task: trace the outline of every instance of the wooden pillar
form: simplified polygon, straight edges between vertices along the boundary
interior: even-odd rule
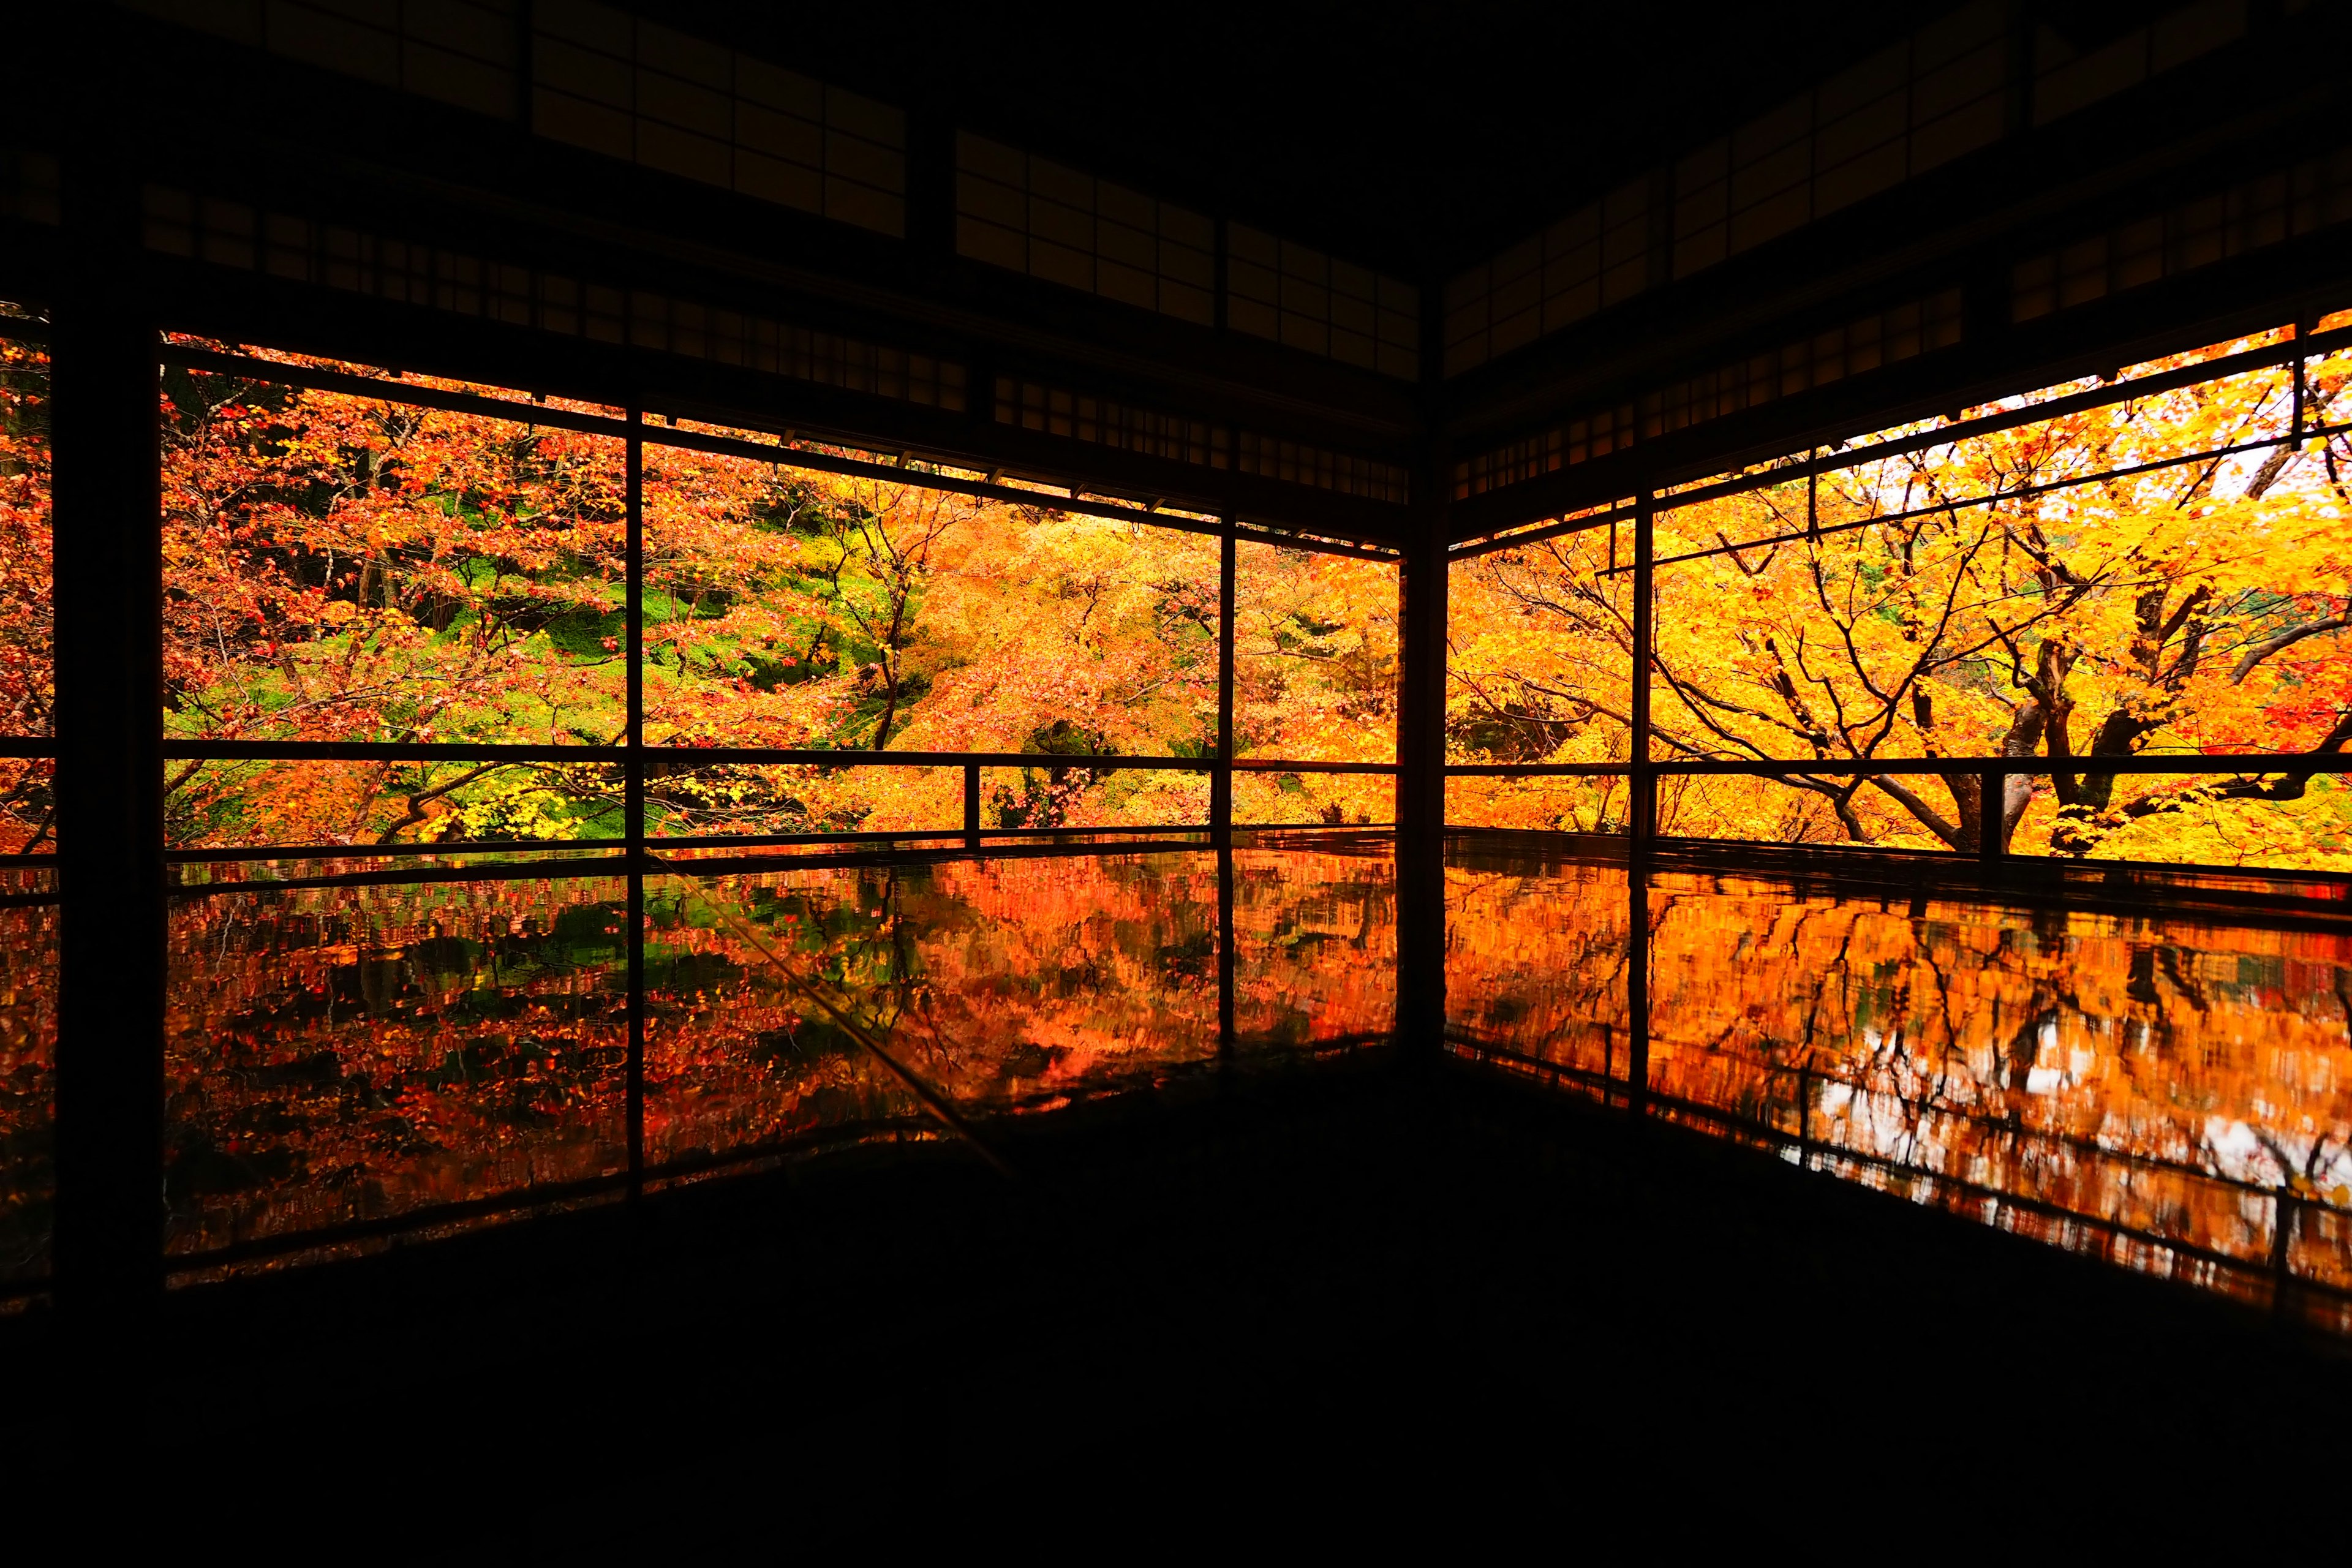
[[[1633,664],[1630,692],[1632,792],[1629,816],[1629,847],[1636,856],[1648,852],[1657,830],[1656,779],[1652,741],[1652,658],[1654,643],[1654,506],[1652,494],[1645,489],[1637,499],[1635,519],[1633,621]]]
[[[1979,775],[1979,858],[1985,863],[1996,863],[2005,858],[2005,810],[2006,773],[1987,770]]]
[[[1448,563],[1443,505],[1425,505],[1404,551],[1401,584],[1402,660],[1396,783],[1400,1036],[1409,1047],[1435,1048],[1442,1043],[1444,1016],[1444,731]]]
[[[1654,495],[1646,487],[1637,499],[1634,542],[1631,713],[1632,802],[1628,829],[1627,889],[1628,1106],[1638,1114],[1646,1111],[1650,1008],[1649,875],[1657,826],[1657,778],[1652,732],[1652,689],[1654,601]]]
[[[1219,1046],[1221,1061],[1230,1062],[1236,1042],[1236,941],[1233,834],[1233,761],[1235,750],[1234,710],[1237,585],[1237,544],[1232,516],[1226,517],[1221,541],[1217,763],[1212,774],[1211,823],[1218,860],[1219,1005]]]
[[[1233,763],[1235,748],[1234,719],[1235,668],[1237,542],[1231,516],[1224,520],[1220,552],[1220,589],[1217,761],[1211,776],[1211,825],[1216,844],[1230,847],[1233,816]]]
[[[627,410],[628,432],[625,453],[625,566],[624,647],[627,662],[625,739],[630,752],[624,769],[625,835],[628,865],[626,896],[627,1048],[625,1094],[625,1129],[630,1196],[641,1196],[644,1168],[646,1005],[646,826],[647,762],[644,750],[643,716],[645,709],[643,440],[644,411],[634,405]]]
[[[101,1331],[142,1321],[159,1300],[162,1279],[163,1020],[166,977],[162,813],[161,552],[158,346],[141,286],[137,190],[98,156],[69,162],[63,192],[70,260],[57,310],[53,363],[54,581],[61,944],[57,1108],[55,1296],[62,1317]]]

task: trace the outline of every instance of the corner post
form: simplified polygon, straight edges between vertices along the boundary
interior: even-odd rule
[[[643,737],[645,655],[644,637],[644,411],[634,405],[627,409],[625,461],[625,637],[626,700],[624,737],[627,752],[624,775],[625,837],[628,870],[626,896],[627,1046],[625,1097],[625,1131],[630,1196],[641,1195],[644,1173],[646,1002],[646,881],[648,858],[646,842],[647,763]]]
[[[1988,769],[1979,774],[1979,860],[1985,864],[1996,864],[2005,859],[2006,773]]]
[[[1401,1037],[1409,1047],[1434,1050],[1442,1045],[1444,1021],[1444,735],[1449,563],[1445,533],[1446,510],[1441,501],[1423,501],[1404,548],[1401,576],[1402,660],[1396,784],[1399,975],[1398,1024]],[[1424,470],[1423,481],[1433,489],[1436,476]]]
[[[1657,830],[1657,777],[1653,742],[1652,693],[1654,639],[1654,494],[1646,485],[1636,500],[1631,680],[1631,738],[1632,797],[1628,833],[1627,881],[1627,946],[1628,1107],[1637,1114],[1646,1114],[1650,1017],[1650,905],[1648,879]]]
[[[54,580],[60,920],[54,1288],[60,1312],[89,1333],[92,1351],[143,1322],[159,1304],[163,1279],[164,1026],[168,959],[163,828],[161,440],[158,342],[142,284],[138,189],[100,154],[69,161],[63,189],[71,268],[58,308],[53,357]]]
[[[1646,488],[1637,497],[1635,517],[1631,688],[1631,737],[1632,800],[1628,825],[1629,848],[1635,856],[1648,853],[1657,831],[1656,778],[1652,735],[1652,679],[1654,641],[1654,496]]]

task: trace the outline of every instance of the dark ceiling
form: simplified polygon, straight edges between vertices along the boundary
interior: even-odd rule
[[[1723,7],[1633,2],[1604,6],[1501,0],[1262,3],[1209,0],[1072,9],[868,0],[825,7],[750,4],[740,0],[635,0],[642,14],[1213,212],[1222,212],[1418,279],[1435,279],[1518,238],[1634,172],[1717,134],[1952,8],[1954,0],[1855,0]]]

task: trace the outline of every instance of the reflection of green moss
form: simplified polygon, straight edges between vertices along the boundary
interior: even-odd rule
[[[1307,1013],[1286,1006],[1268,1025],[1254,1032],[1254,1037],[1258,1043],[1285,1047],[1298,1047],[1307,1042],[1312,1034],[1312,1018]]]

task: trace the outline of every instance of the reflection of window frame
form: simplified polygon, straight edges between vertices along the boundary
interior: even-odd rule
[[[0,760],[32,763],[49,762],[54,767],[58,746],[53,733],[16,736],[0,736]],[[0,337],[14,344],[34,348],[47,358],[51,336],[46,323],[29,317],[0,316]],[[57,855],[53,819],[44,825],[33,843],[47,840],[48,847],[0,855],[0,866],[54,866]],[[53,689],[55,647],[52,637],[51,657]]]
[[[905,457],[881,458],[750,432],[722,433],[682,422],[653,423],[641,409],[610,413],[416,384],[172,342],[160,355],[167,364],[512,422],[520,419],[619,439],[625,456],[626,734],[621,744],[573,746],[169,740],[163,749],[166,760],[562,762],[617,764],[626,780],[625,837],[614,839],[166,849],[174,899],[202,898],[241,888],[619,876],[628,888],[627,1171],[551,1188],[528,1187],[457,1205],[482,1215],[636,1188],[668,1171],[645,1157],[646,901],[647,879],[662,873],[771,868],[874,855],[1064,850],[1222,847],[1232,843],[1232,777],[1237,771],[1398,774],[1397,763],[1232,758],[1234,582],[1237,544],[1252,540],[1307,552],[1396,561],[1393,551],[1272,531],[1240,520],[1173,513],[999,482],[1002,477],[908,469]],[[1220,542],[1219,738],[1214,755],[1186,756],[672,746],[644,745],[645,451],[654,445],[940,489],[1215,538]],[[960,769],[965,781],[962,825],[936,833],[646,834],[645,784],[654,766],[683,762]],[[979,809],[982,769],[1093,764],[1107,770],[1181,771],[1211,780],[1209,819],[1185,827],[982,828]],[[334,1228],[257,1238],[226,1250],[172,1256],[169,1269],[206,1268],[437,1224],[452,1211],[432,1206]],[[1227,928],[1219,980],[1230,1038],[1233,937]],[[239,868],[300,861],[257,879]]]

